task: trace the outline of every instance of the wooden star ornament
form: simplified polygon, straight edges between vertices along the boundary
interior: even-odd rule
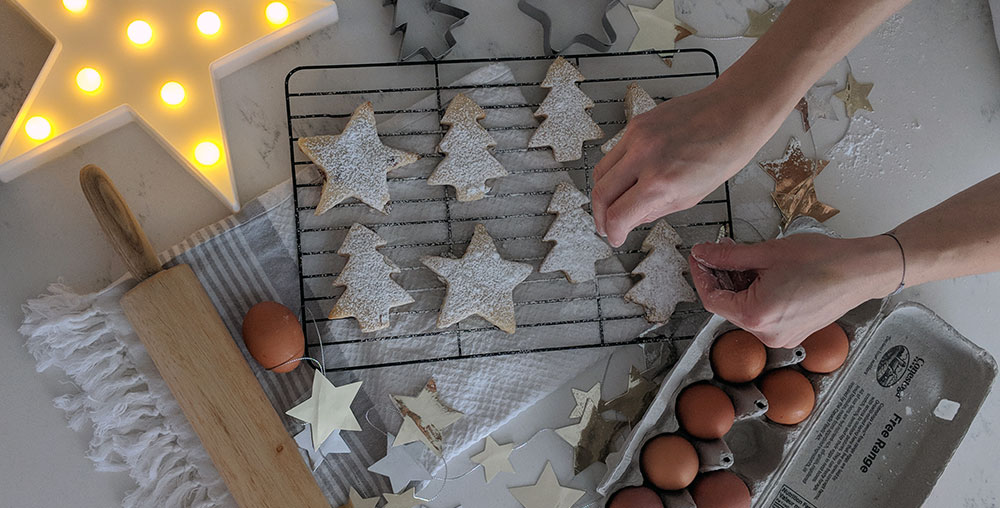
[[[491,482],[496,475],[502,472],[514,472],[513,466],[510,462],[509,457],[514,447],[513,443],[499,445],[492,437],[488,435],[485,440],[485,446],[483,451],[470,457],[470,461],[483,466],[485,477],[487,483]]]
[[[821,222],[825,221],[837,214],[838,210],[819,201],[814,187],[815,179],[831,161],[807,158],[802,151],[800,142],[794,136],[790,141],[782,158],[770,161],[760,162],[760,167],[775,180],[775,189],[772,196],[783,217],[783,224],[787,224],[798,215],[806,215],[814,218]]]
[[[350,487],[348,501],[338,508],[376,508],[379,501],[379,497],[368,498],[364,498],[352,487]]]
[[[601,399],[601,383],[598,382],[588,390],[581,390],[574,388],[571,389],[575,402],[574,408],[568,417],[573,418],[581,418],[588,404],[600,405]]]
[[[452,408],[441,402],[435,381],[432,377],[416,397],[393,395],[389,396],[403,417],[403,422],[394,441],[393,446],[419,441],[422,442],[438,455],[442,455],[443,441],[442,431],[462,417],[463,413]]]
[[[387,213],[386,208],[389,198],[387,175],[390,171],[415,162],[420,158],[418,154],[392,148],[383,144],[377,133],[375,115],[371,102],[366,102],[357,107],[340,135],[325,135],[299,138],[298,145],[303,152],[319,168],[325,179],[314,215],[321,215],[346,199],[352,197],[383,213]]]
[[[854,116],[855,112],[862,109],[868,111],[873,111],[873,107],[869,101],[868,97],[873,87],[873,83],[860,83],[854,78],[853,74],[849,72],[847,76],[847,80],[845,88],[835,93],[834,96],[842,100],[845,104],[847,115],[849,118]]]
[[[267,11],[271,0],[177,0],[169,2],[137,2],[133,0],[68,1],[42,0],[14,0],[15,8],[21,8],[54,42],[51,52],[9,130],[0,144],[0,181],[7,182],[41,164],[61,156],[94,139],[133,121],[139,124],[165,147],[169,153],[232,210],[240,209],[215,87],[217,81],[255,60],[338,20],[333,2],[316,0],[284,0],[282,13]],[[18,41],[10,41],[8,51],[17,46]]]
[[[415,493],[415,488],[411,488],[397,495],[388,493],[382,494],[387,503],[381,508],[413,508],[427,502],[428,500],[417,497]]]
[[[550,462],[546,462],[545,468],[534,485],[509,488],[511,495],[525,508],[571,508],[585,493],[584,491],[563,487],[556,476]]]
[[[647,380],[634,365],[630,370],[629,379],[626,390],[622,395],[603,404],[599,410],[614,410],[621,413],[630,424],[637,421],[651,401],[658,387],[655,383]]]
[[[601,410],[597,405],[587,400],[586,405],[580,420],[576,423],[555,429],[556,433],[574,449],[574,470],[578,473],[584,470],[594,463],[605,461],[610,450],[611,439],[623,422],[607,420],[601,416]]]
[[[628,4],[629,10],[638,27],[638,31],[628,51],[638,51],[650,49],[663,50],[674,49],[675,43],[689,36],[698,33],[695,29],[682,22],[676,17],[674,0],[663,0],[653,9]]]
[[[311,396],[300,404],[286,411],[287,415],[311,425],[313,450],[318,450],[325,440],[336,430],[360,431],[361,428],[350,408],[352,402],[360,389],[362,382],[357,382],[338,387],[331,382],[319,370],[315,370]]]

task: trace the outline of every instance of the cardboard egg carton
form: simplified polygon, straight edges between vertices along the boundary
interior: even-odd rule
[[[735,404],[736,422],[722,440],[703,442],[692,439],[701,460],[700,472],[728,469],[743,478],[750,489],[754,507],[773,508],[920,507],[965,434],[990,389],[997,370],[991,355],[966,339],[926,307],[905,301],[888,311],[877,300],[859,306],[837,321],[847,332],[850,348],[846,363],[831,374],[804,373],[816,391],[816,406],[806,421],[794,426],[779,425],[766,419],[767,401],[753,383],[733,386],[714,378],[708,356],[716,337],[737,327],[716,315],[709,320],[665,379],[642,419],[631,430],[622,449],[608,458],[608,469],[597,490],[606,500],[621,488],[644,484],[638,458],[646,441],[662,433],[679,432],[674,406],[677,396],[689,384],[707,381],[725,390]],[[766,371],[802,362],[806,355],[801,348],[786,350],[769,349]],[[666,508],[695,508],[695,504],[686,490],[663,494]],[[813,221],[798,220],[788,229],[795,232],[829,232]]]

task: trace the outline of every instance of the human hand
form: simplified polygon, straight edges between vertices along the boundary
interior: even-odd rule
[[[704,307],[757,336],[763,343],[771,347],[794,347],[811,334],[839,318],[849,310],[869,299],[884,297],[896,288],[901,277],[902,261],[898,247],[892,239],[885,236],[854,239],[837,239],[818,234],[800,234],[756,244],[737,244],[733,242],[697,244],[693,247],[689,261],[694,282]],[[752,271],[757,276],[746,290],[739,291],[724,290],[711,270]]]
[[[623,137],[613,150],[598,163],[593,172],[592,209],[597,231],[614,246],[620,246],[630,231],[640,224],[653,221],[667,214],[693,206],[746,165],[770,136],[771,127],[766,125],[779,116],[773,112],[763,112],[741,97],[737,90],[717,82],[706,88],[662,103],[652,110],[631,119]]]

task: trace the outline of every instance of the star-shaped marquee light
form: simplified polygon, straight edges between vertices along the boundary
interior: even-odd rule
[[[233,210],[240,208],[228,155],[215,81],[338,19],[336,7],[330,0],[176,0],[168,2],[141,2],[126,0],[17,0],[13,1],[53,40],[53,48],[0,148],[0,181],[6,182],[77,147],[134,120],[158,140],[168,151]]]

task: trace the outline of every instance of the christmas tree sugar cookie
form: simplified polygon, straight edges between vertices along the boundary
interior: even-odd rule
[[[589,202],[588,198],[570,182],[561,182],[557,186],[546,212],[557,215],[542,240],[554,243],[538,270],[543,273],[561,271],[572,284],[592,280],[596,277],[595,261],[614,255],[611,247],[597,235],[593,218],[581,207]]]
[[[642,251],[647,252],[646,256],[631,273],[643,277],[624,295],[625,299],[644,307],[646,319],[653,323],[663,323],[668,321],[678,303],[683,301],[692,302],[696,301],[696,296],[683,274],[688,265],[686,260],[678,251],[676,247],[682,243],[680,237],[665,220],[659,220],[652,228],[643,242]]]
[[[486,116],[485,111],[465,95],[460,93],[452,99],[440,123],[451,127],[439,143],[438,150],[446,155],[427,180],[428,185],[449,185],[455,189],[458,201],[471,201],[482,199],[489,190],[486,185],[487,180],[509,175],[501,164],[488,149],[496,146],[496,142],[478,122]]]
[[[340,135],[327,135],[299,138],[298,145],[307,157],[319,167],[325,179],[315,213],[319,215],[327,211],[345,199],[353,197],[373,208],[386,214],[385,206],[389,199],[389,194],[386,176],[391,170],[413,163],[421,157],[417,154],[388,147],[382,143],[377,132],[374,112],[371,102],[366,102],[356,109]]]
[[[394,307],[409,304],[415,300],[391,278],[391,274],[400,273],[400,269],[383,255],[377,251],[377,247],[385,246],[386,242],[373,231],[359,224],[353,224],[337,253],[348,257],[348,261],[334,282],[334,286],[345,286],[345,291],[337,300],[329,315],[331,319],[355,317],[363,333],[387,328],[390,323],[390,310]]]
[[[644,89],[635,82],[628,84],[624,100],[624,105],[626,122],[626,126],[622,129],[613,137],[604,143],[601,147],[603,153],[609,153],[617,144],[623,136],[627,128],[627,124],[632,118],[655,108],[656,104],[655,102]]]
[[[514,288],[531,274],[532,265],[504,260],[499,254],[485,226],[477,223],[474,234],[463,257],[458,259],[435,256],[425,256],[420,260],[448,285],[437,323],[438,328],[445,328],[473,315],[478,315],[508,333],[514,333],[516,326],[512,292]]]
[[[592,119],[588,110],[595,104],[576,84],[585,78],[574,66],[562,57],[558,57],[549,68],[541,87],[550,89],[548,94],[534,114],[535,117],[544,119],[530,139],[528,147],[551,147],[556,161],[563,162],[577,160],[583,157],[582,149],[584,141],[604,138],[604,132],[596,122]]]

